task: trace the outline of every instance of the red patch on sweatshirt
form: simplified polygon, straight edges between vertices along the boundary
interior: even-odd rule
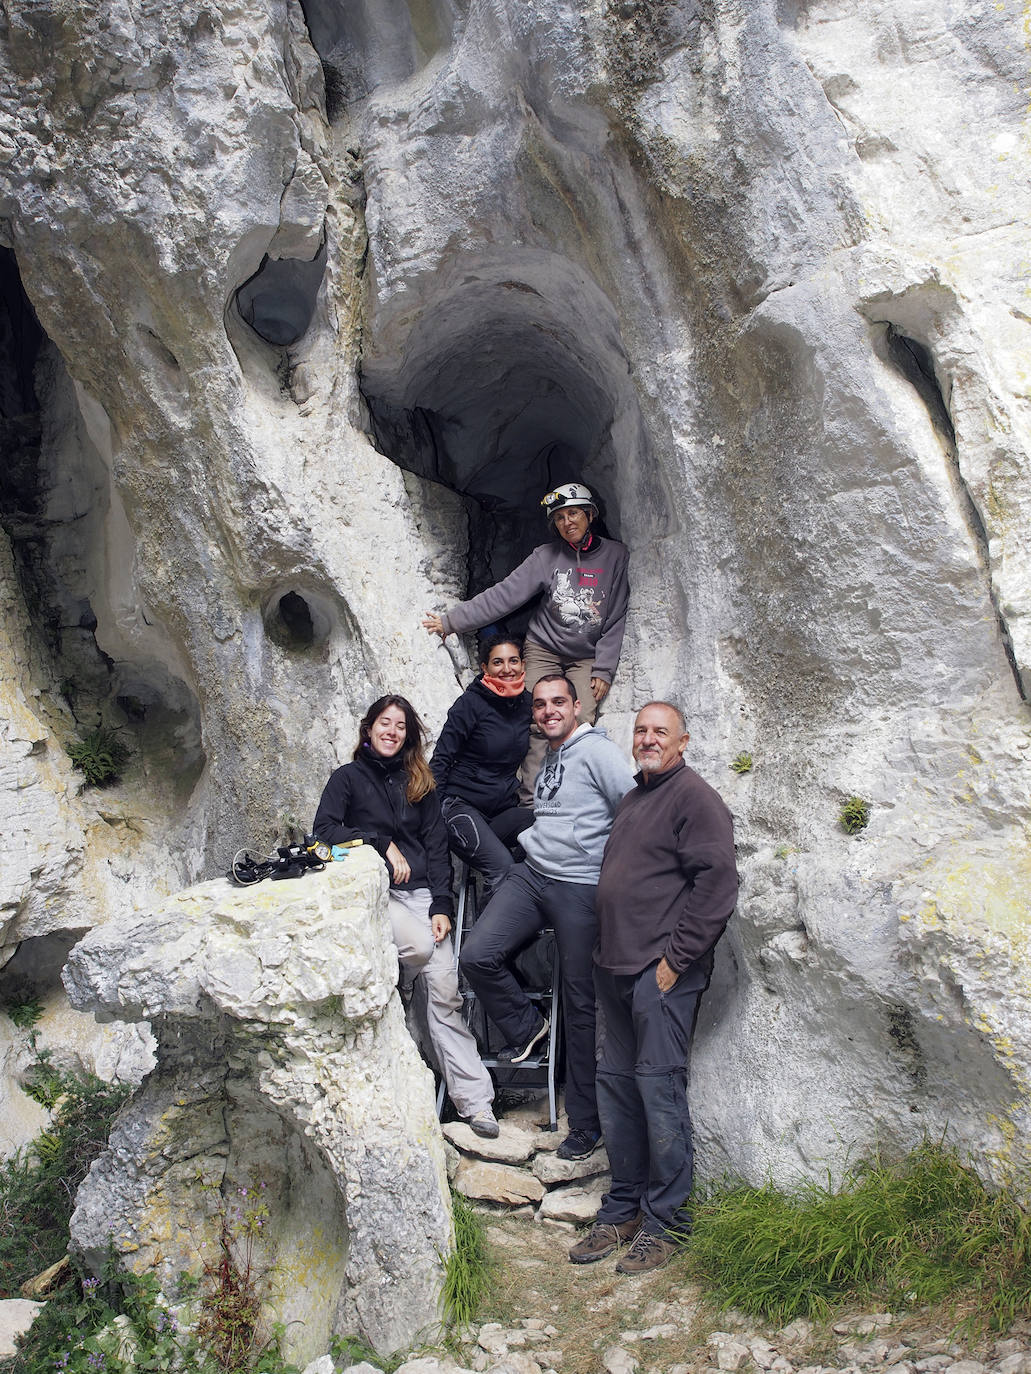
[[[601,568],[587,568],[581,567],[579,571],[579,586],[594,587],[598,585],[603,571]]]

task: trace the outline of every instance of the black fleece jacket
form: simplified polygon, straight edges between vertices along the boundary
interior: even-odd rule
[[[528,691],[517,697],[504,698],[491,691],[478,676],[451,707],[429,763],[441,795],[461,798],[490,819],[517,804],[518,790],[517,772],[528,748],[531,716],[531,697]]]
[[[325,786],[312,828],[317,838],[332,845],[359,838],[373,846],[386,862],[386,850],[393,840],[410,865],[411,875],[405,883],[395,883],[391,873],[391,886],[403,889],[429,888],[431,895],[430,913],[452,916],[451,873],[446,831],[435,789],[413,805],[406,797],[407,776],[400,756],[386,760],[364,746],[358,759],[335,770]]]

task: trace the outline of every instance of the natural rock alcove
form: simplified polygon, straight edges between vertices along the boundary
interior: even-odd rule
[[[471,498],[469,533],[469,586],[470,594],[506,575],[547,534],[539,498],[562,480],[583,480],[598,495],[609,530],[618,537],[621,506],[636,474],[649,466],[646,434],[614,308],[595,283],[570,262],[554,255],[522,253],[455,265],[448,286],[432,295],[405,340],[401,358],[365,357],[361,385],[378,448],[402,467]]]

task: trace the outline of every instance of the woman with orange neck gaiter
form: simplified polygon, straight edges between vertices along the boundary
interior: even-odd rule
[[[514,862],[510,848],[519,834],[533,822],[532,808],[518,806],[518,771],[527,750],[531,716],[530,695],[526,690],[521,644],[498,636],[484,645],[481,673],[451,707],[430,762],[439,794],[451,851],[483,874],[488,899]]]

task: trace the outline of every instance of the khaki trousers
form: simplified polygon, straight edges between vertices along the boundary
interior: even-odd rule
[[[390,889],[388,900],[388,914],[399,959],[407,976],[422,981],[426,993],[427,1029],[452,1102],[460,1116],[469,1117],[492,1104],[494,1093],[492,1079],[481,1062],[476,1042],[462,1016],[463,1001],[458,988],[456,964],[451,937],[447,936],[439,944],[434,942],[429,917],[431,894],[428,889]]]

